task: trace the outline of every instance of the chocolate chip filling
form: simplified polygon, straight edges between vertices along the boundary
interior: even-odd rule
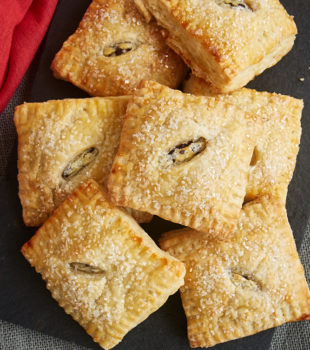
[[[105,273],[106,272],[98,267],[90,265],[85,263],[75,262],[71,262],[69,265],[74,272],[80,272],[93,275],[101,275]]]
[[[114,57],[122,55],[127,53],[135,49],[139,46],[138,44],[130,41],[125,41],[117,43],[116,43],[105,48],[104,47],[103,54],[106,57]]]
[[[217,0],[218,5],[228,7],[234,9],[239,9],[252,11],[251,7],[249,5],[246,1],[242,0]]]
[[[162,160],[163,160],[165,166],[176,165],[182,164],[191,160],[199,154],[205,149],[207,144],[207,140],[203,137],[201,137],[195,140],[191,140],[185,143],[182,143],[176,146],[172,149],[164,156]]]
[[[261,284],[251,273],[245,272],[240,269],[236,268],[232,268],[231,271],[231,277],[232,281],[236,286],[240,286],[242,288],[246,289],[255,290],[253,291],[261,290]]]
[[[70,179],[75,176],[92,162],[93,162],[99,153],[98,149],[94,147],[91,147],[78,155],[71,161],[69,163],[64,170],[62,174],[62,177],[66,180]]]

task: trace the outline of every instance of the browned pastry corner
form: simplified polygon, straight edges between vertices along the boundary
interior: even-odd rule
[[[66,80],[70,82],[94,96],[104,96],[127,95],[132,93],[142,79],[154,80],[171,87],[176,87],[180,84],[186,73],[187,69],[183,62],[164,42],[160,33],[160,29],[155,22],[147,24],[136,8],[132,0],[94,0],[89,7],[75,33],[69,37],[53,60],[51,67],[54,72],[55,77]]]

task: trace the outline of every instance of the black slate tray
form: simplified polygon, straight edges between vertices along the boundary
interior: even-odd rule
[[[20,253],[20,248],[34,233],[36,229],[24,227],[22,220],[21,208],[17,194],[18,189],[16,161],[16,147],[10,159],[8,170],[0,185],[0,318],[33,329],[86,346],[92,349],[100,349],[76,322],[61,309],[51,297],[39,275],[32,269]],[[310,149],[310,69],[310,4],[309,0],[283,0],[282,2],[289,13],[294,15],[299,29],[299,33],[294,48],[283,60],[250,83],[248,87],[286,94],[305,99],[305,107],[302,121],[303,131],[300,151],[293,179],[290,185],[287,202],[288,214],[298,248],[300,246],[310,214],[310,163],[308,156]],[[29,101],[44,101],[48,99],[72,97],[86,97],[87,94],[68,83],[54,79],[49,68],[52,59],[66,38],[73,33],[90,2],[89,0],[60,0],[50,29],[37,57],[36,72]],[[161,350],[171,349],[190,350],[186,336],[186,322],[179,295],[171,296],[165,305],[127,335],[117,349],[122,350],[138,350],[142,349]],[[273,330],[269,330],[256,335],[216,346],[213,348],[220,350],[246,349],[265,350],[269,348]],[[176,225],[155,217],[151,223],[142,226],[156,241],[162,232],[175,228]],[[299,81],[301,77],[305,78],[304,82]]]

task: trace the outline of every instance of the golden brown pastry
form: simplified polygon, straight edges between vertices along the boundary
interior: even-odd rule
[[[160,25],[167,30],[165,35],[167,44],[181,56],[192,70],[195,75],[211,83],[215,90],[222,92],[227,92],[235,90],[244,86],[257,75],[275,64],[292,48],[297,30],[293,18],[289,16],[278,0],[193,0],[181,1],[159,0],[135,0],[136,4],[147,20],[151,19],[151,13]]]
[[[257,136],[261,129],[262,121],[230,104],[211,98],[194,96],[173,90],[154,82],[144,82],[140,90],[137,90],[127,108],[120,146],[113,164],[108,183],[108,187],[111,198],[117,205],[126,206],[158,215],[165,219],[191,227],[221,238],[231,235],[237,222],[243,201],[247,182],[249,166]]]
[[[251,335],[287,322],[310,319],[310,293],[296,249],[294,239],[288,222],[284,205],[279,200],[266,196],[246,204],[242,210],[236,233],[230,242],[207,240],[198,233],[188,229],[169,232],[162,237],[160,245],[171,254],[185,263],[186,267],[185,283],[181,290],[182,303],[187,317],[188,335],[191,347],[207,347],[234,339]]]
[[[265,120],[262,134],[258,139],[253,154],[249,174],[249,180],[246,192],[246,202],[265,194],[270,194],[280,197],[285,203],[288,185],[293,175],[298,151],[301,133],[301,127],[300,122],[303,106],[303,101],[292,97],[278,94],[258,91],[244,88],[227,94],[217,95],[212,92],[211,85],[192,75],[184,84],[184,91],[197,95],[212,96],[224,102],[231,103],[243,109],[247,112],[252,113]]]
[[[55,57],[51,67],[54,72],[55,77],[69,81],[94,96],[103,96],[126,95],[131,94],[142,79],[151,79],[172,87],[177,87],[183,79],[187,69],[182,61],[164,42],[161,36],[159,27],[154,23],[147,24],[136,8],[132,0],[93,0],[75,33],[69,37]]]
[[[184,282],[185,269],[183,264],[165,252],[161,251],[151,239],[129,215],[109,203],[106,195],[94,181],[90,180],[83,184],[71,195],[65,201],[22,248],[22,252],[26,258],[47,283],[47,287],[59,304],[69,314],[105,349],[110,349],[120,342],[125,334],[159,308]]]
[[[85,179],[92,178],[105,185],[119,142],[125,111],[130,97],[119,96],[121,97],[77,99],[53,100],[42,103],[26,103],[16,107],[14,119],[18,135],[18,167],[19,195],[23,209],[23,216],[25,224],[29,226],[37,226],[43,223],[52,213],[59,204]],[[142,222],[151,220],[152,215],[145,213],[138,213],[132,211],[133,215]]]

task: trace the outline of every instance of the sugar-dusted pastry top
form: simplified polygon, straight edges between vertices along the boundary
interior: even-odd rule
[[[43,223],[55,209],[74,189],[82,181],[88,178],[92,178],[105,185],[119,142],[125,112],[129,97],[99,98],[54,100],[41,103],[26,103],[16,107],[14,119],[18,135],[18,168],[19,194],[23,209],[23,217],[26,225],[37,226]],[[139,213],[139,219],[149,220],[150,214],[143,214],[141,218]]]
[[[198,232],[186,229],[165,233],[161,239],[160,246],[171,254],[185,263],[186,269],[185,283],[181,290],[182,303],[187,317],[188,335],[192,347],[208,347],[223,342],[246,336],[289,322],[310,319],[310,293],[298,255],[292,233],[288,222],[284,205],[277,199],[265,196],[254,201],[247,203],[242,210],[236,233],[230,241],[207,240]]]
[[[215,89],[222,92],[228,92],[242,87],[257,75],[267,68],[275,64],[292,48],[297,30],[293,18],[289,16],[278,0],[189,0],[185,1],[157,0],[134,0],[146,19],[150,19],[152,14],[160,25],[167,30],[165,37],[167,44],[175,50],[185,61],[196,75],[212,83]]]
[[[300,122],[303,106],[303,101],[292,97],[273,93],[263,92],[245,88],[226,94],[217,95],[213,93],[210,84],[192,75],[189,80],[185,81],[183,88],[185,92],[192,93],[196,95],[213,96],[218,99],[225,102],[234,104],[248,112],[254,114],[258,117],[266,120],[263,127],[263,131],[257,140],[252,159],[249,174],[249,180],[246,192],[246,200],[250,200],[255,198],[264,194],[271,194],[280,197],[285,203],[288,185],[293,175],[298,152],[301,133],[301,126]]]
[[[220,239],[231,235],[238,219],[245,194],[249,166],[257,136],[261,129],[262,121],[230,104],[211,98],[194,96],[173,90],[154,82],[144,82],[128,105],[119,149],[115,158],[108,182],[108,186],[111,199],[118,205],[127,206],[161,216],[168,220],[198,229],[212,235],[216,234]]]
[[[122,210],[115,207],[108,202],[107,196],[93,180],[88,180],[76,189],[43,225],[32,238],[22,247],[22,252],[31,265],[41,274],[53,296],[64,309],[69,314],[85,328],[89,335],[105,349],[110,349],[120,342],[126,333],[159,308],[183,283],[185,269],[183,264],[158,248],[152,240],[132,218]]]
[[[132,0],[94,0],[89,7],[75,33],[69,37],[55,57],[51,67],[56,77],[69,81],[94,96],[103,96],[126,95],[131,94],[142,79],[150,79],[172,87],[177,87],[181,82],[187,70],[183,62],[164,42],[161,36],[159,27],[154,23],[147,24],[136,8]]]

